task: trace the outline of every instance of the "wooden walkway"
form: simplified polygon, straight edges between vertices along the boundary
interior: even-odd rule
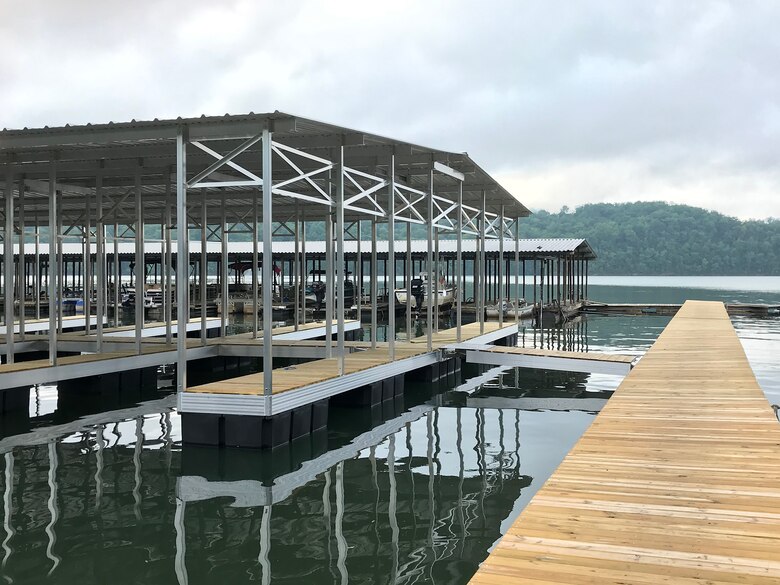
[[[327,358],[273,370],[273,395],[301,388],[339,377],[339,358]],[[395,360],[390,359],[386,343],[374,350],[355,351],[345,357],[344,375],[354,373],[408,358],[428,353],[424,335],[409,343],[395,343]],[[263,395],[263,372],[187,388],[190,393],[257,395]],[[462,339],[466,340],[516,327],[513,323],[500,328],[497,323],[485,323],[483,332],[477,322],[462,326]],[[455,334],[454,329],[448,329],[433,335],[433,351],[438,351],[453,339]]]
[[[722,303],[688,301],[631,373],[564,461],[527,506],[472,579],[474,584],[644,584],[747,583],[759,585],[780,583],[780,426],[755,378]]]

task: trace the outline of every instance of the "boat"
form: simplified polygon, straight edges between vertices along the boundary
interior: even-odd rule
[[[304,296],[307,306],[313,306],[317,311],[324,307],[325,298],[328,287],[325,270],[314,269],[309,272],[304,288]],[[351,273],[345,272],[346,277],[344,281],[344,304],[345,308],[351,308],[355,303],[355,287],[354,283],[349,277]]]
[[[502,299],[500,302],[494,305],[487,305],[485,309],[485,314],[486,318],[497,318],[500,316],[505,317],[509,308],[509,303],[505,300]]]
[[[534,309],[534,305],[526,302],[525,299],[520,299],[519,302],[510,302],[510,306],[506,312],[506,317],[511,318],[526,319],[530,319],[533,317]]]
[[[526,303],[525,299],[520,299],[519,303],[512,301],[503,300],[495,305],[490,305],[486,307],[485,312],[486,318],[498,318],[500,312],[506,318],[512,319],[517,318],[521,319],[532,318],[534,307]]]
[[[143,305],[145,309],[158,308],[162,306],[162,291],[159,289],[150,289],[145,292],[143,299]],[[132,287],[123,287],[121,303],[123,307],[130,308],[134,308],[136,305],[136,290]]]
[[[437,273],[433,273],[438,275],[435,281],[435,286],[433,304],[438,304],[439,308],[451,306],[455,299],[457,292],[457,287],[451,283],[447,283],[444,275]],[[417,310],[419,300],[423,310],[427,305],[426,294],[428,290],[428,272],[421,272],[417,278],[413,278],[410,283],[411,295],[411,307]],[[407,301],[408,291],[405,287],[394,290],[397,305],[406,305]]]

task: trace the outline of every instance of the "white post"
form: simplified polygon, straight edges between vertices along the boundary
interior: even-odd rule
[[[143,205],[141,191],[141,179],[140,170],[136,170],[135,176],[136,218],[135,249],[135,348],[136,354],[140,355],[142,351],[142,337],[144,324],[145,276]]]
[[[485,278],[485,253],[486,231],[486,218],[485,214],[486,200],[486,194],[484,190],[482,192],[482,204],[480,214],[480,245],[479,254],[480,258],[479,275],[479,280],[480,284],[479,291],[479,315],[480,333],[484,335],[485,323],[485,292],[486,287]]]
[[[222,199],[222,214],[221,221],[222,227],[221,250],[221,274],[220,278],[221,282],[221,291],[222,301],[220,325],[220,336],[225,337],[227,333],[227,315],[229,306],[228,299],[229,295],[228,274],[228,251],[229,233],[226,215],[226,200],[223,192]]]
[[[306,298],[305,291],[307,279],[306,241],[305,209],[302,209],[300,217],[301,223],[300,233],[301,239],[301,259],[299,285],[296,290],[296,296],[300,296],[300,302],[302,321],[305,325],[306,321]]]
[[[389,181],[387,217],[388,217],[388,260],[386,265],[391,272],[388,291],[388,322],[387,335],[389,355],[390,362],[395,360],[395,339],[396,335],[395,304],[396,273],[394,240],[395,232],[395,156],[390,154],[388,177]]]
[[[166,189],[164,228],[165,252],[165,270],[163,291],[164,315],[164,319],[166,323],[166,344],[172,344],[172,306],[173,302],[172,295],[172,223],[171,204],[170,200],[171,190],[170,176],[168,178]]]
[[[519,217],[515,219],[515,288],[516,290],[515,295],[516,299],[515,302],[516,306],[515,315],[515,321],[517,325],[519,323],[520,305],[520,270],[519,247]]]
[[[344,314],[346,309],[344,285],[346,268],[344,246],[344,151],[343,145],[338,152],[338,171],[336,189],[335,210],[336,216],[335,220],[336,224],[336,301],[337,323],[337,354],[339,362],[339,375],[343,375],[345,366],[345,331]]]
[[[259,321],[259,289],[258,266],[259,262],[258,239],[258,227],[259,223],[258,208],[258,198],[255,194],[253,198],[253,215],[252,238],[252,284],[253,306],[253,338],[258,339]]]
[[[332,210],[329,210],[325,220],[325,251],[326,267],[325,274],[326,278],[325,297],[325,354],[326,358],[332,358],[332,331],[333,309],[335,278],[333,254],[333,223]],[[331,183],[329,176],[329,184]]]
[[[4,260],[4,280],[3,284],[5,301],[5,311],[4,320],[6,327],[6,345],[7,351],[6,355],[8,364],[14,364],[14,300],[15,296],[14,291],[15,286],[14,279],[14,209],[13,201],[14,181],[13,171],[9,168],[6,175],[5,200]]]
[[[208,213],[207,206],[208,190],[204,189],[202,193],[201,208],[201,243],[200,266],[200,285],[199,289],[201,317],[200,318],[201,329],[200,333],[201,345],[205,346],[207,343],[207,314],[206,310],[207,290],[208,266],[207,248],[208,232]]]
[[[456,236],[457,240],[456,261],[456,338],[459,343],[462,339],[462,297],[465,292],[465,284],[463,276],[462,245],[462,232],[463,216],[462,214],[463,186],[462,181],[459,184],[457,203],[457,211]]]
[[[377,329],[378,321],[377,298],[378,281],[377,276],[377,236],[376,217],[371,217],[371,248],[370,271],[371,277],[370,281],[371,313],[371,348],[376,350],[377,342]]]
[[[57,228],[58,222],[56,184],[56,168],[55,163],[51,163],[49,170],[49,232],[48,255],[48,276],[47,281],[48,289],[49,321],[49,362],[51,366],[57,365],[57,297],[59,276],[57,246],[59,235]]]
[[[90,335],[91,325],[91,303],[92,281],[91,258],[91,216],[90,218],[91,197],[86,194],[85,199],[86,208],[84,226],[83,225],[84,232],[82,240],[82,267],[83,279],[82,294],[84,306],[85,330],[85,336]]]
[[[26,240],[25,233],[25,185],[24,176],[21,175],[18,182],[19,200],[19,212],[18,219],[20,236],[19,234],[18,289],[19,313],[18,317],[19,321],[20,340],[25,342],[25,322],[27,282],[26,266],[25,245]]]
[[[186,144],[188,140],[185,128],[179,128],[177,132],[176,195],[177,256],[176,281],[177,313],[177,392],[181,393],[186,390],[186,370],[187,366],[186,345],[186,330],[189,317],[189,237],[187,211],[186,154]]]
[[[273,282],[273,264],[272,251],[273,231],[272,190],[273,186],[272,175],[272,134],[266,127],[263,131],[262,142],[263,201],[262,206],[263,260],[262,274],[263,320],[263,360],[264,396],[268,397],[269,403],[272,392],[273,344],[272,340]],[[267,410],[265,414],[271,414]]]
[[[406,321],[407,341],[411,342],[412,338],[412,308],[411,304],[412,298],[412,293],[411,284],[413,276],[412,248],[411,231],[411,223],[407,222],[406,225],[406,275],[407,279],[405,284],[406,292]],[[419,313],[422,307],[416,307]]]
[[[96,330],[97,340],[96,349],[98,353],[102,353],[103,333],[103,325],[105,310],[105,242],[104,223],[102,215],[103,211],[102,174],[99,173],[96,178],[96,185],[95,189],[96,201],[96,208],[95,212],[96,220],[96,275],[97,279],[96,288]]]
[[[433,279],[435,278],[433,274],[433,205],[434,183],[434,176],[433,165],[429,172],[429,184],[427,222],[427,256],[426,260],[427,270],[426,305],[427,317],[426,315],[427,329],[427,347],[428,351],[432,351],[432,346],[433,324],[432,320],[433,314]]]
[[[294,330],[298,331],[300,327],[300,274],[301,270],[300,265],[300,249],[301,245],[300,240],[299,207],[296,200],[295,208],[294,229],[294,255],[293,268],[294,280],[293,284],[294,298]]]
[[[499,224],[500,226],[498,270],[498,290],[499,292],[497,300],[499,328],[502,328],[504,323],[504,317],[502,307],[504,287],[503,277],[504,257],[504,206],[502,203],[500,210]]]

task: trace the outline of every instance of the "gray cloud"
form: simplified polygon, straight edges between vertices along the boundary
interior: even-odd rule
[[[18,3],[0,0],[0,126],[17,127],[270,110],[278,109],[446,149],[468,152],[531,206],[552,208],[592,201],[659,199],[704,206],[742,217],[780,216],[780,177],[775,160],[780,142],[780,37],[774,29],[780,20],[780,4],[773,2],[637,2],[449,1],[375,3],[359,2],[210,2],[174,0],[149,3],[102,1]]]

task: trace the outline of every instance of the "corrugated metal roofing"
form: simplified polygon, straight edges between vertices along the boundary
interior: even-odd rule
[[[274,140],[323,157],[340,145],[344,145],[347,166],[373,174],[385,172],[390,152],[397,155],[396,176],[407,177],[410,187],[427,189],[427,170],[435,160],[465,174],[463,203],[481,208],[483,190],[486,194],[486,209],[497,214],[504,205],[506,216],[512,218],[530,215],[530,211],[465,153],[449,152],[276,111],[269,113],[200,117],[39,128],[7,129],[0,132],[0,175],[12,164],[29,179],[47,180],[50,160],[57,160],[59,180],[77,187],[94,187],[96,170],[101,167],[108,177],[132,178],[136,169],[144,175],[144,194],[162,194],[175,160],[173,144],[179,127],[186,127],[192,140],[232,140],[236,144],[259,133],[266,125],[274,130]],[[452,199],[457,192],[459,182],[452,177],[436,173],[436,192]],[[188,155],[188,171],[197,173],[215,160],[199,152]],[[106,195],[119,195],[133,182],[105,179],[104,188]],[[257,169],[259,158],[255,149],[242,155],[248,168]],[[323,216],[326,208],[302,202],[313,215]],[[246,187],[225,190],[232,199],[240,198]],[[151,217],[161,214],[159,201],[147,207]],[[280,197],[279,212],[289,213],[294,202],[284,205],[284,197]],[[240,202],[231,200],[230,205],[238,206]]]
[[[581,258],[596,259],[596,254],[585,239],[567,238],[569,239],[519,239],[519,251],[524,257],[535,256],[574,254]],[[228,246],[230,254],[252,254],[252,242],[230,242]],[[274,241],[273,248],[275,254],[290,255],[295,252],[295,244],[291,241]],[[325,241],[306,241],[306,253],[321,255],[325,253]],[[439,251],[446,254],[454,254],[456,250],[456,240],[440,240]],[[65,242],[63,246],[63,254],[81,255],[82,251],[81,244]],[[412,253],[425,253],[427,249],[427,242],[423,240],[412,240]],[[119,246],[119,253],[130,255],[134,254],[134,242],[121,242]],[[476,240],[463,240],[463,252],[467,254],[475,253],[476,247]],[[221,242],[207,242],[208,254],[221,254]],[[496,253],[499,249],[499,240],[486,240],[486,252]],[[147,243],[145,247],[147,253],[159,254],[162,246],[158,243]],[[345,253],[354,254],[357,250],[357,241],[345,241]],[[406,240],[395,241],[395,254],[404,254],[406,250]],[[508,239],[504,243],[504,250],[507,255],[515,252],[515,241]],[[377,242],[377,253],[386,254],[388,250],[388,241],[382,240]],[[361,241],[361,253],[371,253],[373,241]],[[190,253],[200,253],[200,241],[191,241]],[[34,244],[27,243],[25,249],[26,254],[34,254]],[[106,247],[108,255],[113,254],[113,245],[107,242]],[[41,251],[46,253],[47,245],[41,245]],[[173,241],[173,251],[177,249]]]

